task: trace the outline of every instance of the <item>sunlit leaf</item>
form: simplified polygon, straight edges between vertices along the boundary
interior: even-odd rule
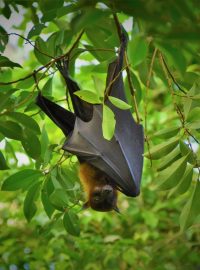
[[[111,140],[114,134],[116,122],[115,116],[111,109],[107,106],[104,103],[103,108],[103,118],[102,127],[103,133],[103,137],[108,140]]]
[[[109,96],[108,98],[113,105],[120,109],[125,110],[130,109],[131,107],[130,105],[120,99],[117,98],[112,96]]]
[[[101,100],[100,100],[98,95],[91,91],[85,90],[79,90],[81,91],[76,91],[74,94],[78,96],[79,98],[92,104],[97,104],[101,103]]]

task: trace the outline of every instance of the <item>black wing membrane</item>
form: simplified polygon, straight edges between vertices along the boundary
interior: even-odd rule
[[[62,130],[66,137],[67,136],[68,136],[70,132],[74,129],[75,119],[76,119],[75,115],[71,112],[66,110],[60,106],[53,102],[43,96],[42,95],[40,91],[37,97],[36,102],[36,103],[47,116]]]
[[[58,62],[57,63],[57,67],[65,80],[71,99],[74,111],[77,117],[81,118],[82,120],[87,122],[87,121],[91,120],[93,111],[93,105],[80,99],[78,96],[74,95],[74,92],[78,91],[80,89],[77,83],[73,80],[71,78],[69,74],[68,67],[69,63],[68,61],[70,60],[62,60]]]

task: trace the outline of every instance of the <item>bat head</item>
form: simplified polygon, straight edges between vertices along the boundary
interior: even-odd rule
[[[89,208],[90,207],[95,210],[104,212],[109,211],[115,210],[115,211],[119,212],[117,205],[117,191],[115,186],[111,184],[111,181],[108,175],[107,175],[102,171],[98,169],[90,164],[86,163],[82,163],[80,166],[79,170],[79,174],[81,182],[86,193],[88,198],[87,202],[83,205],[83,209]]]
[[[112,186],[108,184],[101,186],[96,186],[92,191],[90,194],[88,201],[84,204],[84,208],[86,208],[90,207],[95,210],[98,211],[105,212],[114,210],[118,212],[119,212],[119,210],[117,206],[117,193],[116,189]]]

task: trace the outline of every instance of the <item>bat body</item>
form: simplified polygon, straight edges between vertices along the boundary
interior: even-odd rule
[[[89,206],[98,211],[104,211],[117,210],[117,190],[133,198],[139,194],[143,163],[143,152],[144,142],[143,129],[141,125],[135,123],[130,110],[121,110],[110,103],[108,99],[104,103],[111,108],[115,115],[116,121],[116,126],[113,138],[109,141],[104,138],[102,132],[102,112],[103,104],[92,105],[80,99],[73,93],[80,88],[70,77],[68,73],[68,61],[59,62],[57,67],[65,79],[73,105],[74,113],[64,109],[44,97],[39,93],[37,100],[37,105],[60,127],[67,138],[65,143],[63,149],[77,156],[80,163],[79,177],[88,196],[88,200],[85,205],[85,207]],[[122,100],[126,101],[122,76],[123,59],[127,41],[124,34],[122,36],[120,49],[117,59],[109,65],[106,84],[106,88],[111,95]]]

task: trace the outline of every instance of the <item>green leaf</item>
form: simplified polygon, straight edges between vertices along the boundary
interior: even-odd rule
[[[44,160],[44,157],[46,151],[47,151],[49,144],[49,139],[45,126],[45,124],[42,129],[41,138],[41,155]]]
[[[177,186],[170,191],[169,196],[176,195],[180,195],[186,192],[189,188],[192,181],[193,173],[193,166],[189,164],[188,164],[185,172],[181,180]]]
[[[196,159],[194,154],[192,150],[190,149],[189,145],[188,145],[184,142],[181,140],[179,143],[181,153],[183,154],[181,155],[188,155],[188,162],[192,164],[195,164],[196,163]]]
[[[28,78],[19,82],[17,85],[18,88],[21,89],[28,89],[33,86],[35,82],[33,77],[29,77],[31,78]],[[30,93],[27,94],[30,95]]]
[[[74,5],[72,4],[68,4],[67,6],[63,6],[63,7],[57,9],[57,18],[59,18],[63,16],[69,14],[67,13],[71,13],[75,11],[76,9]]]
[[[40,142],[37,136],[31,131],[27,129],[23,131],[23,137],[21,138],[21,142],[23,147],[26,152],[31,158],[36,159],[40,157],[41,151],[41,147]]]
[[[48,165],[48,164],[51,160],[53,153],[53,149],[54,151],[55,147],[59,146],[56,144],[52,144],[51,146],[50,144],[46,150],[44,155],[41,155],[43,159],[44,163],[43,161],[43,165],[44,167]]]
[[[42,182],[41,181],[34,184],[34,185],[30,187],[25,198],[24,203],[24,215],[29,223],[35,214],[37,210],[37,208],[35,202],[37,200]]]
[[[46,96],[51,96],[52,94],[52,84],[53,80],[51,77],[45,84],[42,90],[43,95]]]
[[[49,197],[47,193],[47,191],[43,190],[42,189],[41,197],[42,203],[45,211],[48,217],[51,218],[52,215],[55,210],[55,209],[51,203],[49,199]]]
[[[37,49],[34,49],[34,52],[35,56],[40,63],[44,65],[50,61],[52,59],[44,54],[48,54],[48,50],[46,42],[45,41],[44,42],[42,38],[38,37],[36,40],[35,45]],[[53,56],[52,57],[53,59]]]
[[[8,42],[8,35],[4,28],[1,26],[0,27],[0,52],[4,52],[6,46]]]
[[[100,100],[98,95],[91,91],[87,90],[79,90],[81,91],[76,91],[74,94],[78,96],[81,99],[92,104],[97,104],[101,103],[101,100]]]
[[[199,130],[200,128],[200,121],[195,121],[192,123],[187,123],[185,126],[186,128],[194,130],[192,129],[196,130]]]
[[[45,27],[46,27],[45,24],[37,23],[39,24],[35,24],[29,32],[27,38],[30,39],[34,36],[40,35],[40,34]]]
[[[0,111],[3,111],[3,109],[8,108],[10,108],[11,104],[12,104],[11,99],[11,97],[14,92],[18,90],[19,89],[12,89],[5,92],[1,93],[0,94]]]
[[[199,209],[200,188],[200,183],[198,179],[195,186],[195,187],[188,201],[185,205],[182,211],[180,218],[180,222],[181,232],[182,232],[192,225],[198,215],[200,214]]]
[[[5,191],[14,191],[20,189],[27,189],[29,186],[38,181],[39,178],[43,176],[43,174],[39,171],[37,170],[27,169],[18,172],[12,175],[5,179],[2,185],[1,189]]]
[[[13,62],[6,57],[1,55],[0,56],[0,67],[12,67],[10,68],[18,67],[22,68],[22,66],[17,63]]]
[[[154,160],[159,159],[171,152],[177,145],[179,141],[179,138],[173,138],[167,142],[162,143],[151,148],[150,149],[150,153],[147,152],[145,153],[144,154],[145,157]]]
[[[87,30],[92,26],[90,25],[94,26],[94,24],[99,22],[101,18],[104,18],[105,16],[105,12],[102,12],[104,11],[99,9],[92,7],[94,8],[87,7],[87,9],[85,9],[72,20],[72,22],[71,26],[74,33],[78,32],[83,29],[85,28],[86,29],[86,33],[87,35]],[[96,30],[96,38],[98,41],[99,33],[101,33],[101,28],[99,27],[97,32]],[[103,46],[104,42],[104,41],[107,36],[105,37],[104,35],[104,39],[102,41],[102,47],[98,47],[100,48],[105,47]],[[93,30],[94,32],[94,27]]]
[[[9,169],[9,168],[3,155],[1,151],[0,152],[0,170],[5,170]]]
[[[188,98],[184,98],[183,102],[184,108],[184,114],[187,120],[189,112],[196,107],[199,107],[199,102],[198,100],[194,100],[189,97],[194,96],[197,94],[199,94],[200,89],[200,85],[196,83],[194,83],[194,84],[187,94]]]
[[[131,68],[130,72],[131,70],[130,76],[131,74],[131,80],[133,84],[135,92],[134,94],[136,98],[137,103],[138,105],[141,101],[142,97],[142,89],[141,84],[138,78],[139,78],[139,76],[135,74],[133,70]],[[126,95],[129,102],[129,103],[132,102],[132,99],[131,95],[129,87],[130,88],[128,81],[128,78],[126,77],[125,81],[126,91]]]
[[[197,108],[192,109],[189,113],[187,117],[186,121],[189,122],[199,121],[200,119],[200,107],[195,107]]]
[[[3,9],[2,10],[2,14],[8,19],[9,19],[11,14],[11,10],[8,4],[6,2],[5,5]]]
[[[31,117],[25,114],[17,112],[13,112],[6,114],[6,116],[14,120],[22,125],[26,128],[32,131],[36,134],[40,134],[41,132],[40,133],[40,128],[37,122]]]
[[[95,47],[88,45],[84,45],[84,46],[88,51],[89,52],[100,62],[101,62],[105,61],[114,57],[115,55],[114,48],[113,51],[105,51],[107,50],[101,51],[95,50]]]
[[[67,193],[64,189],[55,189],[53,193],[50,195],[49,199],[53,206],[57,209],[61,211],[65,211],[64,210],[68,205],[69,201]]]
[[[180,127],[171,127],[173,128],[169,127],[171,128],[167,128],[157,131],[159,132],[154,133],[152,137],[160,137],[158,138],[168,139],[175,136],[180,131]]]
[[[165,55],[167,59],[166,63],[168,61],[177,69],[183,74],[185,73],[186,69],[186,61],[185,57],[183,53],[183,50],[181,50],[175,46],[168,43],[163,43],[162,45],[158,44],[157,44],[160,49]]]
[[[104,103],[103,108],[103,118],[102,127],[103,133],[103,137],[108,140],[111,140],[114,134],[115,130],[116,121],[115,116],[111,109],[107,106]]]
[[[163,156],[162,160],[159,160],[159,165],[157,169],[157,171],[159,171],[163,170],[171,165],[172,163],[180,158],[181,158],[181,153],[179,147],[176,147],[176,148],[164,157]]]
[[[74,236],[78,236],[80,235],[80,231],[79,224],[78,215],[73,212],[72,210],[68,210],[64,215],[63,220],[64,227],[68,233]]]
[[[113,35],[113,33],[116,33],[116,27],[113,20],[107,16],[105,16],[105,13],[102,13],[102,18],[99,20],[95,22],[93,20],[92,24],[88,24],[88,26],[85,30],[85,32],[88,38],[91,42],[95,48],[109,48],[113,49],[115,47],[113,46],[118,46],[119,43],[117,35]],[[92,18],[93,17],[95,16],[94,11],[92,8],[90,11],[89,17],[91,13]],[[98,32],[97,30],[94,36],[94,29],[98,29]],[[113,37],[113,39],[110,39],[110,37]],[[83,28],[85,27],[84,25]]]
[[[10,121],[0,121],[0,131],[5,137],[16,140],[21,140],[22,136],[22,130],[21,126],[14,122]]]
[[[187,162],[188,156],[185,156],[176,161],[170,166],[168,167],[159,174],[158,179],[158,188],[162,190],[165,190],[170,189],[177,185],[180,181],[185,171]]]
[[[109,96],[108,98],[113,105],[120,109],[125,110],[130,109],[131,107],[130,105],[120,99],[117,98],[112,96]]]
[[[146,57],[147,55],[148,46],[146,41],[144,37],[140,35],[137,35],[129,42],[128,47],[128,55],[131,62],[133,66],[134,67],[141,63]]]
[[[92,78],[94,82],[94,84],[96,91],[97,92],[99,97],[104,97],[104,91],[105,85],[104,81],[96,76],[92,76]]]

